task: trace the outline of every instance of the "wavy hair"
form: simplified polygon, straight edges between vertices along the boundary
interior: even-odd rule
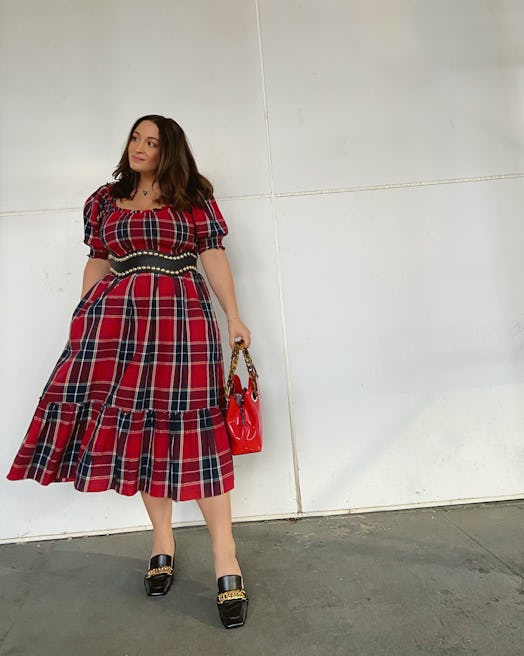
[[[173,119],[154,114],[143,116],[137,119],[130,130],[125,148],[113,175],[116,180],[111,191],[114,198],[133,198],[136,193],[140,177],[139,173],[131,169],[128,158],[128,147],[135,129],[143,121],[147,120],[155,123],[159,130],[160,151],[158,165],[155,176],[161,191],[160,202],[172,205],[177,209],[182,211],[189,210],[194,206],[203,207],[205,200],[213,196],[213,186],[209,180],[199,173],[184,131]]]

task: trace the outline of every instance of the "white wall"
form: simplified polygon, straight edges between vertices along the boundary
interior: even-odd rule
[[[151,111],[174,117],[185,129],[202,172],[211,178],[231,233],[226,242],[243,314],[253,333],[252,353],[262,381],[265,411],[265,452],[236,458],[236,488],[233,497],[235,519],[405,507],[524,496],[524,225],[520,217],[524,199],[523,60],[524,3],[518,1],[458,0],[176,0],[128,1],[0,0],[1,72],[0,134],[1,346],[1,540],[130,529],[150,525],[139,496],[125,498],[113,492],[81,494],[65,483],[43,487],[32,481],[7,482],[5,475],[28,425],[43,386],[65,343],[71,313],[78,300],[87,250],[83,243],[81,208],[87,194],[110,177],[133,119]],[[201,521],[195,503],[175,504],[175,523]]]

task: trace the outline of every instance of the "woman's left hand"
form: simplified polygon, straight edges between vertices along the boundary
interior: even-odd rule
[[[243,340],[247,348],[249,348],[251,341],[250,332],[246,325],[238,318],[228,319],[229,342],[231,349],[234,349],[235,338],[241,337]]]

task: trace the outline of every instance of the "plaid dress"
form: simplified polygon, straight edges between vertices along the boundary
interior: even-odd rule
[[[120,278],[110,272],[92,286],[73,310],[68,340],[44,388],[26,434],[6,477],[11,480],[30,478],[44,485],[71,480],[78,491],[93,492],[112,489],[125,496],[141,491],[179,501],[218,495],[233,489],[234,477],[231,451],[224,421],[225,407],[222,355],[219,331],[207,286],[201,274],[191,270],[177,276],[157,272],[141,271]],[[229,230],[213,197],[203,207],[181,212],[168,205],[152,210],[131,210],[119,208],[110,193],[111,182],[91,193],[84,206],[84,241],[90,248],[89,257],[107,259],[109,252],[119,257],[140,250],[154,250],[170,255],[223,247],[222,240]]]

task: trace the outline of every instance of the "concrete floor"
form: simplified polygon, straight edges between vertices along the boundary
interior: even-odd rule
[[[0,656],[104,656],[189,655],[312,656],[451,655],[516,656],[524,654],[524,500],[484,504],[242,524],[235,525],[238,552],[251,602],[246,626],[226,632],[219,622],[216,608],[211,552],[205,527],[177,529],[176,579],[167,597],[147,598],[142,581],[152,538],[150,532],[27,543],[0,546]]]

